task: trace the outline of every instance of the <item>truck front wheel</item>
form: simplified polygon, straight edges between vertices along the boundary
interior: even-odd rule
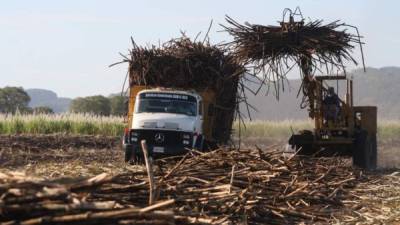
[[[132,158],[133,148],[132,150],[132,145],[127,144],[123,144],[124,151],[125,155],[125,162],[127,162],[131,160]]]

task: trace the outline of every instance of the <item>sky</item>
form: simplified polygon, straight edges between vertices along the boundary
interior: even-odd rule
[[[121,65],[109,68],[109,65],[121,60],[120,52],[124,54],[128,52],[131,36],[139,45],[157,44],[179,36],[181,31],[185,31],[188,36],[194,37],[200,32],[206,32],[212,19],[213,25],[209,34],[212,43],[226,42],[232,39],[222,29],[218,24],[226,24],[224,19],[227,14],[237,21],[269,25],[277,24],[282,18],[283,9],[300,7],[304,17],[314,19],[322,19],[328,23],[339,19],[344,22],[357,26],[364,37],[364,51],[367,67],[400,66],[398,54],[400,50],[400,31],[397,27],[400,16],[400,1],[352,0],[323,1],[319,0],[249,0],[245,1],[223,0],[180,1],[176,0],[143,1],[125,0],[61,0],[57,1],[43,0],[27,1],[17,0],[0,0],[0,87],[9,86],[19,86],[25,88],[40,88],[52,90],[62,97],[75,97],[101,94],[120,93],[128,65]]]

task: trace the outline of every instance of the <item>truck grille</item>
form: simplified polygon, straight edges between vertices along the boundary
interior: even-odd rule
[[[189,143],[189,146],[192,145],[192,139],[193,139],[191,134],[187,132],[177,131],[158,130],[138,129],[134,129],[136,130],[131,130],[131,136],[133,136],[133,132],[134,133],[138,134],[136,136],[139,142],[142,140],[146,140],[146,143],[150,145],[157,146],[184,146],[183,143],[183,135],[189,135],[190,138],[188,139]]]

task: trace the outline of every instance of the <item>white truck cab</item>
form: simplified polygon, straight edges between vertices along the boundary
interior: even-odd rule
[[[202,149],[204,140],[203,135],[203,108],[202,97],[194,91],[187,91],[159,88],[140,90],[135,96],[134,103],[129,106],[133,107],[132,114],[132,118],[129,125],[130,129],[127,130],[123,139],[125,151],[125,160],[128,161],[133,157],[137,157],[141,152],[141,148],[140,144],[141,140],[146,140],[151,155],[175,155],[184,153],[189,149],[195,148]]]

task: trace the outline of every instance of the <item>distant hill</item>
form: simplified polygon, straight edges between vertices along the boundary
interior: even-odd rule
[[[68,98],[58,97],[56,93],[52,91],[43,89],[26,89],[25,91],[27,92],[31,99],[30,103],[29,104],[30,107],[47,106],[53,109],[54,112],[59,113],[68,111],[69,106],[72,99]]]
[[[355,105],[374,105],[378,106],[378,116],[381,118],[396,119],[400,119],[400,104],[399,100],[400,94],[400,67],[385,67],[380,69],[368,68],[365,74],[362,69],[353,71],[347,76],[352,75],[354,80],[354,97]],[[297,93],[301,84],[300,80],[289,80],[290,87],[286,86],[285,92],[280,94],[278,102],[270,92],[268,96],[265,96],[266,91],[265,87],[256,97],[248,91],[246,91],[248,102],[257,108],[258,112],[252,112],[252,119],[258,119],[263,120],[268,119],[272,120],[291,119],[302,119],[307,118],[307,109],[300,109],[301,95],[297,98]],[[343,96],[346,88],[345,84],[339,84],[339,95]],[[337,89],[335,82],[330,85]],[[246,111],[242,105],[242,111]]]
[[[378,114],[380,118],[396,119],[400,119],[400,104],[399,100],[400,94],[400,67],[385,67],[380,69],[368,68],[365,74],[362,69],[353,71],[348,75],[354,76],[354,96],[356,105],[374,105],[378,106]],[[285,92],[280,93],[278,102],[272,92],[272,87],[267,97],[266,95],[266,88],[261,89],[256,97],[250,91],[246,91],[246,95],[250,104],[259,110],[256,112],[251,110],[252,119],[267,120],[298,119],[303,119],[307,118],[307,109],[300,109],[301,95],[297,98],[297,93],[301,84],[300,80],[290,80],[289,84],[285,83]],[[52,91],[40,89],[26,89],[31,98],[30,107],[41,106],[49,106],[56,112],[66,112],[72,99],[59,97]],[[342,84],[339,87],[340,96],[342,96],[346,86]],[[245,108],[242,104],[241,108],[242,112],[246,112]],[[258,88],[252,83],[252,89],[254,90]],[[336,89],[336,83],[330,84]]]

